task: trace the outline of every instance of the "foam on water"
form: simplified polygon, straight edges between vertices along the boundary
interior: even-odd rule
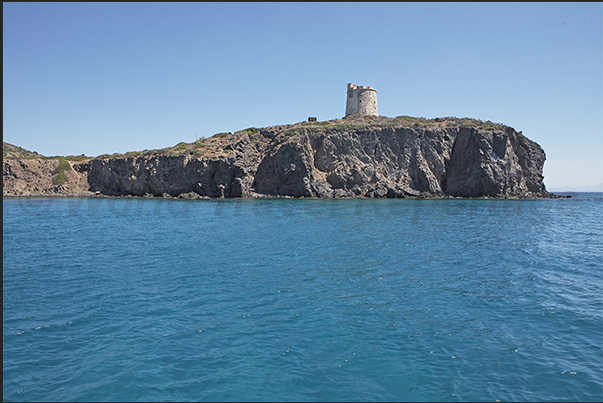
[[[566,400],[603,400],[603,197],[590,196],[551,200],[294,200],[3,199],[3,399],[9,401],[47,400],[109,401],[186,400],[290,400],[399,400],[405,401]]]

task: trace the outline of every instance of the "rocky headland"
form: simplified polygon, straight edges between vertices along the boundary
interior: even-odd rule
[[[403,116],[392,118],[382,116],[340,119],[322,122],[308,122],[262,128],[251,128],[232,133],[222,133],[191,143],[181,143],[169,148],[100,156],[95,158],[80,157],[42,157],[4,142],[3,175],[3,196],[126,196],[194,198],[243,197],[307,197],[330,198],[353,197],[388,198],[427,197],[506,198],[532,198],[555,197],[545,190],[542,172],[546,154],[541,147],[511,127],[469,118],[444,118],[428,119]]]

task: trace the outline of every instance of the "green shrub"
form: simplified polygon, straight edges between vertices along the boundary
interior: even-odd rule
[[[55,175],[52,179],[52,184],[55,185],[59,186],[64,184],[65,183],[69,180],[64,171],[61,171],[61,172]]]
[[[488,121],[483,123],[484,125],[483,129],[486,130],[504,130],[505,126],[502,124],[496,123],[490,122],[492,121]]]
[[[181,151],[179,150],[183,150],[187,148],[188,144],[184,142],[181,142],[174,146],[174,150]]]
[[[67,170],[72,170],[72,168],[68,161],[64,159],[60,159],[59,162],[58,166],[52,171],[52,174],[55,175],[61,173],[62,173]]]
[[[77,156],[67,156],[66,159],[72,161],[81,161],[90,159],[93,158],[85,155],[85,154],[81,154]]]
[[[394,118],[386,122],[386,125],[389,126],[394,126],[401,122],[399,118]]]
[[[233,133],[227,132],[220,132],[222,133],[217,133],[212,136],[214,138],[222,138],[232,134]]]
[[[238,131],[234,134],[247,134],[251,139],[257,133],[259,133],[259,129],[258,129],[254,127],[251,127],[246,129]]]
[[[484,123],[480,120],[466,117],[464,118],[458,119],[458,123],[462,126],[469,127],[473,127],[480,126]]]
[[[284,131],[283,134],[286,136],[290,136],[300,134],[300,128],[296,127],[292,127],[294,128],[290,128]]]
[[[362,125],[349,122],[345,122],[343,123],[337,123],[331,126],[329,129],[340,130],[348,130],[361,129],[366,127]]]

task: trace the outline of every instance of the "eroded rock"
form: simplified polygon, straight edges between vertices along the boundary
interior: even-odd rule
[[[357,197],[399,198],[414,197],[549,197],[543,182],[542,171],[546,155],[539,145],[507,126],[487,129],[460,125],[450,126],[436,119],[433,126],[417,127],[391,124],[391,118],[378,117],[368,121],[356,120],[349,124],[318,124],[314,126],[280,126],[257,130],[252,137],[245,132],[218,139],[207,139],[208,147],[223,151],[208,156],[151,154],[132,157],[122,156],[70,163],[73,169],[66,173],[70,180],[59,187],[52,184],[52,172],[59,163],[55,160],[30,159],[26,160],[6,159],[3,166],[4,196],[16,196],[37,193],[50,194],[90,194],[194,198],[199,197],[319,197],[324,198]]]

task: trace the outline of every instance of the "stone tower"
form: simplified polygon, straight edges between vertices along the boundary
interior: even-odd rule
[[[367,86],[358,86],[349,82],[347,85],[347,95],[346,112],[345,117],[352,116],[378,116],[377,101],[377,92],[373,87]]]

